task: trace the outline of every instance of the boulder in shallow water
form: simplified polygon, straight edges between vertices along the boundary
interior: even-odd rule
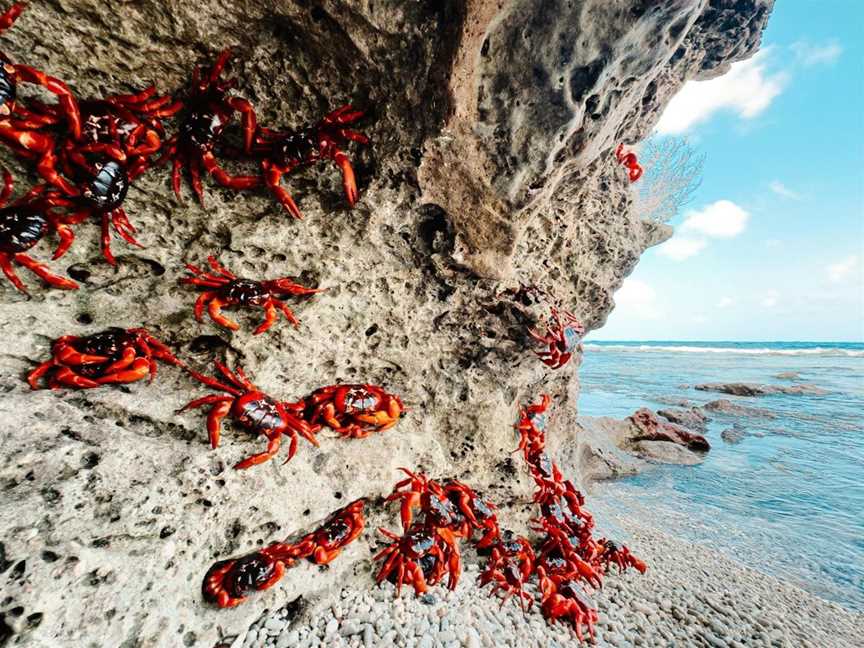
[[[675,408],[660,410],[656,411],[658,415],[670,422],[700,433],[706,432],[707,428],[708,417],[696,407],[686,408]]]
[[[767,418],[777,418],[774,413],[766,409],[740,405],[727,399],[718,399],[720,400],[711,401],[702,406],[703,409],[722,415],[737,416],[755,416]]]
[[[723,431],[720,436],[724,442],[731,444],[736,444],[741,442],[747,434],[743,428],[737,425]]]
[[[661,421],[654,412],[646,408],[641,408],[627,419],[636,430],[630,442],[649,441],[662,441],[669,442],[686,447],[690,450],[698,452],[707,452],[710,448],[710,444],[704,436],[689,431],[678,425]]]
[[[781,372],[775,375],[775,378],[783,380],[800,380],[800,374],[795,371],[784,371],[786,372]]]
[[[704,453],[697,453],[690,451],[685,447],[664,441],[639,441],[632,445],[631,450],[638,456],[642,458],[661,463],[665,463],[683,465],[693,465],[703,462],[705,457]]]

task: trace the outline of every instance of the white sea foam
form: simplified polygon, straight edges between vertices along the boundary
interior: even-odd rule
[[[726,354],[795,356],[808,355],[813,356],[864,357],[864,350],[848,349],[833,347],[793,348],[786,349],[780,348],[712,347],[703,347],[680,345],[630,345],[600,344],[584,343],[584,349],[592,351],[663,352],[668,353],[703,353]]]

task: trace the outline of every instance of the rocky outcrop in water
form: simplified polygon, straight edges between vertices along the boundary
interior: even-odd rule
[[[135,183],[125,204],[145,249],[114,247],[120,262],[115,270],[100,258],[96,223],[79,225],[75,246],[55,267],[81,283],[76,293],[36,289],[29,300],[3,284],[0,321],[7,343],[0,356],[2,451],[0,455],[0,630],[7,645],[211,646],[222,633],[241,630],[265,608],[300,596],[298,610],[339,581],[368,582],[368,557],[376,526],[391,520],[373,511],[367,533],[323,572],[304,564],[246,605],[222,612],[203,604],[200,581],[212,561],[306,529],[349,499],[388,493],[400,465],[422,467],[436,477],[455,475],[505,503],[523,501],[531,484],[511,461],[517,406],[545,391],[555,398],[549,437],[575,435],[579,358],[552,374],[531,354],[526,329],[545,317],[550,303],[508,292],[522,283],[542,286],[595,330],[613,308],[613,294],[647,248],[669,237],[670,228],[646,223],[634,212],[626,174],[610,154],[617,142],[636,142],[650,131],[668,100],[687,79],[713,77],[755,52],[772,3],[755,0],[408,2],[276,1],[107,3],[94,0],[48,0],[32,4],[2,40],[5,53],[64,79],[83,97],[129,91],[155,82],[169,93],[185,84],[194,63],[207,63],[223,47],[234,47],[238,91],[253,102],[263,123],[298,128],[348,100],[366,109],[370,147],[351,147],[362,198],[354,210],[345,209],[337,172],[321,165],[285,180],[306,218],[293,222],[263,191],[235,194],[207,184],[207,208],[173,199],[166,171],[154,170]],[[326,383],[369,381],[403,395],[410,413],[394,430],[362,440],[323,439],[319,450],[305,445],[287,466],[276,460],[241,473],[229,467],[262,443],[229,426],[218,450],[208,448],[203,415],[175,410],[204,391],[175,369],[164,368],[154,383],[76,392],[29,391],[21,379],[58,336],[144,325],[198,369],[224,354],[243,364],[259,386],[281,399],[295,399]],[[193,293],[178,284],[184,262],[199,263],[212,251],[239,274],[252,277],[296,276],[327,291],[295,307],[302,327],[278,326],[262,337],[249,334],[258,314],[237,314],[244,329],[233,334],[192,319]],[[27,173],[6,154],[3,159],[24,186]],[[35,256],[47,260],[48,243]]]
[[[791,386],[757,384],[752,383],[708,383],[695,385],[695,389],[702,391],[710,391],[724,393],[737,396],[754,397],[778,394],[819,396],[828,394],[828,391],[811,384],[799,384]]]
[[[761,408],[756,408],[738,404],[726,399],[711,401],[701,406],[704,409],[718,414],[730,416],[752,416],[768,418],[776,418],[775,414],[769,410]]]
[[[686,409],[680,408],[675,408],[660,410],[656,414],[670,422],[703,434],[706,432],[708,419],[702,411],[696,407],[691,407]]]

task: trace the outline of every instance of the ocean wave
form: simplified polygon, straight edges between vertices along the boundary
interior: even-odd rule
[[[613,351],[644,352],[736,354],[753,355],[768,355],[791,356],[807,355],[815,356],[854,357],[864,357],[864,350],[852,349],[847,349],[836,347],[788,348],[789,349],[764,347],[760,348],[740,347],[714,347],[659,345],[641,344],[643,345],[584,343],[584,349],[592,351]]]

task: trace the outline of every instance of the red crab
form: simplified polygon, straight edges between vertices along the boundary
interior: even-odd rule
[[[500,531],[495,510],[495,505],[477,494],[473,489],[454,479],[445,482],[443,486],[443,493],[465,521],[466,529],[458,534],[470,538],[475,530],[481,531],[482,535],[475,545],[479,550],[488,548],[498,541],[500,536]]]
[[[558,561],[563,560],[565,567],[559,571],[569,573],[571,578],[584,580],[594,587],[598,588],[602,587],[601,575],[579,553],[583,546],[574,546],[574,543],[564,530],[548,522],[548,520],[543,520],[542,527],[546,534],[545,538],[539,550],[540,557],[538,561],[548,567]],[[578,542],[578,538],[573,539]]]
[[[52,349],[52,358],[41,364],[28,375],[28,381],[32,389],[39,389],[40,380],[47,375],[47,385],[53,389],[63,387],[82,389],[94,388],[106,384],[135,382],[149,376],[152,382],[157,373],[157,360],[182,367],[183,363],[176,358],[167,346],[152,336],[145,328],[128,329],[110,328],[104,331],[84,337],[64,336],[56,340]]]
[[[298,547],[291,544],[277,543],[239,558],[220,561],[211,566],[204,578],[202,585],[202,593],[205,600],[222,608],[236,606],[244,602],[250,590],[261,591],[270,587],[281,579],[286,569],[291,567],[301,555]]]
[[[180,199],[181,170],[184,166],[189,168],[192,188],[203,206],[202,170],[208,172],[220,185],[236,190],[248,189],[260,185],[258,176],[232,176],[219,166],[214,151],[235,112],[242,114],[244,152],[250,153],[256,129],[256,116],[252,106],[246,99],[228,95],[237,79],[225,80],[220,78],[224,68],[231,57],[231,49],[225,49],[209,70],[203,73],[199,65],[195,67],[191,86],[184,102],[185,114],[180,124],[178,133],[166,142],[166,152],[159,161],[173,160],[172,185],[175,193]]]
[[[254,154],[262,158],[261,164],[264,182],[283,206],[297,219],[303,218],[301,212],[289,193],[280,184],[283,175],[292,173],[297,168],[310,165],[322,160],[331,160],[340,168],[343,178],[343,187],[347,202],[353,207],[357,203],[358,196],[353,168],[346,154],[338,146],[349,141],[368,144],[367,136],[346,128],[363,116],[363,112],[356,110],[350,105],[345,105],[331,112],[315,125],[296,131],[277,131],[264,128],[258,129],[252,149]]]
[[[214,273],[202,271],[197,265],[185,264],[192,276],[181,279],[183,283],[209,288],[199,296],[195,304],[194,313],[199,322],[203,321],[204,309],[207,305],[209,316],[218,324],[233,331],[239,329],[239,325],[222,314],[221,309],[225,306],[261,307],[265,312],[265,320],[253,331],[256,335],[266,332],[276,320],[278,308],[288,321],[298,327],[299,323],[293,312],[278,298],[287,295],[311,295],[323,290],[307,288],[293,282],[289,278],[261,281],[238,278],[220,264],[212,254],[207,260]]]
[[[67,119],[72,136],[77,139],[81,134],[81,119],[76,99],[65,83],[33,67],[14,63],[0,51],[0,138],[22,157],[38,159],[37,171],[49,183],[68,190],[69,186],[55,170],[56,159],[54,152],[55,142],[51,136],[37,132],[45,123],[37,116],[31,113],[17,101],[17,87],[19,83],[29,83],[41,86],[58,97],[60,106]],[[0,33],[10,28],[25,8],[24,3],[14,3],[0,18]]]
[[[202,591],[205,600],[222,608],[237,606],[243,602],[250,590],[260,591],[269,588],[282,578],[286,569],[292,567],[298,559],[307,558],[317,564],[326,564],[332,561],[344,547],[355,540],[363,530],[365,522],[363,512],[364,500],[360,499],[332,513],[320,528],[312,532],[296,543],[273,543],[262,549],[240,558],[220,561],[211,566],[203,580]]]
[[[598,620],[598,614],[592,603],[580,588],[578,584],[565,576],[549,575],[540,566],[537,570],[542,600],[541,609],[545,617],[552,622],[559,620],[570,621],[579,641],[584,641],[582,630],[583,626],[587,628],[593,641],[594,635],[594,626]]]
[[[553,306],[550,310],[551,315],[548,321],[546,334],[542,335],[534,329],[529,330],[529,334],[538,342],[549,347],[543,350],[535,352],[542,362],[553,369],[558,369],[567,364],[576,350],[581,348],[580,341],[585,332],[584,327],[574,314],[568,311],[561,312]]]
[[[302,416],[312,424],[324,424],[346,438],[363,438],[374,432],[384,431],[394,426],[405,413],[404,405],[399,397],[389,393],[379,386],[368,384],[342,384],[323,387],[318,389],[301,401],[292,406],[297,412],[303,412]]]
[[[527,462],[529,456],[536,456],[545,449],[545,432],[548,419],[546,412],[551,402],[550,397],[546,394],[542,394],[540,404],[530,404],[520,409],[520,418],[517,428],[520,434],[520,441],[517,451],[522,451]]]
[[[151,158],[162,146],[162,118],[174,114],[181,106],[169,97],[154,97],[155,87],[130,95],[117,95],[80,102],[83,129],[80,138],[74,138],[63,126],[63,116],[56,107],[34,102],[34,113],[43,118],[57,144],[60,165],[64,174],[74,182],[48,194],[53,206],[64,208],[66,212],[62,219],[66,224],[76,225],[94,216],[100,219],[102,229],[101,246],[104,257],[112,266],[117,264],[109,246],[111,229],[129,244],[142,247],[134,237],[135,230],[122,206],[131,183],[149,167]],[[71,238],[56,254],[61,256],[71,242]]]
[[[224,383],[193,370],[187,369],[192,376],[209,387],[227,393],[206,396],[193,400],[178,411],[209,405],[213,405],[208,415],[207,425],[211,447],[216,448],[219,444],[222,420],[228,416],[251,432],[265,436],[268,441],[267,451],[249,456],[235,465],[234,469],[243,469],[268,461],[279,451],[283,434],[291,437],[287,462],[293,457],[297,449],[298,434],[314,445],[318,446],[314,428],[288,411],[285,403],[276,400],[261,391],[250,382],[241,368],[236,367],[236,374],[219,361],[215,361],[215,366],[225,379]]]
[[[61,246],[72,237],[72,231],[51,212],[50,205],[41,196],[44,190],[44,185],[39,185],[7,207],[6,202],[12,192],[14,182],[10,173],[3,168],[4,184],[0,199],[0,268],[11,283],[21,292],[27,294],[27,290],[15,271],[13,264],[26,268],[52,286],[63,289],[77,289],[78,285],[73,281],[50,272],[46,266],[24,253],[38,244],[52,228],[61,238]]]
[[[425,527],[447,528],[460,537],[467,537],[470,533],[470,525],[451,500],[443,487],[437,482],[428,478],[425,474],[412,472],[403,467],[398,469],[406,474],[407,478],[398,482],[386,502],[401,500],[400,513],[403,530],[407,531],[412,525],[414,517],[413,509],[418,508],[424,518],[423,523]]]
[[[309,560],[316,564],[328,564],[340,554],[342,549],[356,539],[362,532],[365,525],[364,511],[365,499],[358,499],[330,515],[321,527],[301,539],[297,544],[304,556],[308,556]]]
[[[481,587],[491,582],[495,583],[491,594],[496,595],[500,591],[504,591],[501,606],[514,594],[518,596],[520,605],[525,611],[525,600],[530,606],[534,603],[532,597],[523,590],[524,585],[534,573],[535,567],[535,555],[530,543],[524,537],[512,535],[508,530],[502,534],[502,539],[493,546],[491,557],[480,574],[479,579]]]
[[[643,168],[638,163],[636,154],[632,152],[624,153],[624,144],[620,143],[616,149],[615,154],[617,161],[628,169],[628,174],[630,182],[635,182],[643,175]]]
[[[448,586],[451,590],[456,588],[461,571],[461,560],[456,538],[450,530],[445,528],[432,528],[419,524],[415,524],[405,531],[404,535],[400,536],[384,528],[379,528],[379,532],[393,541],[375,556],[373,560],[385,560],[375,580],[379,583],[392,576],[395,581],[397,598],[401,593],[401,586],[406,583],[412,584],[417,595],[425,593],[428,585],[435,585],[440,581],[444,574],[448,572]]]
[[[603,538],[598,543],[600,550],[598,559],[607,573],[612,563],[616,564],[621,572],[625,571],[629,567],[633,567],[638,571],[643,574],[647,571],[647,566],[644,562],[633,555],[626,546],[611,540]]]

